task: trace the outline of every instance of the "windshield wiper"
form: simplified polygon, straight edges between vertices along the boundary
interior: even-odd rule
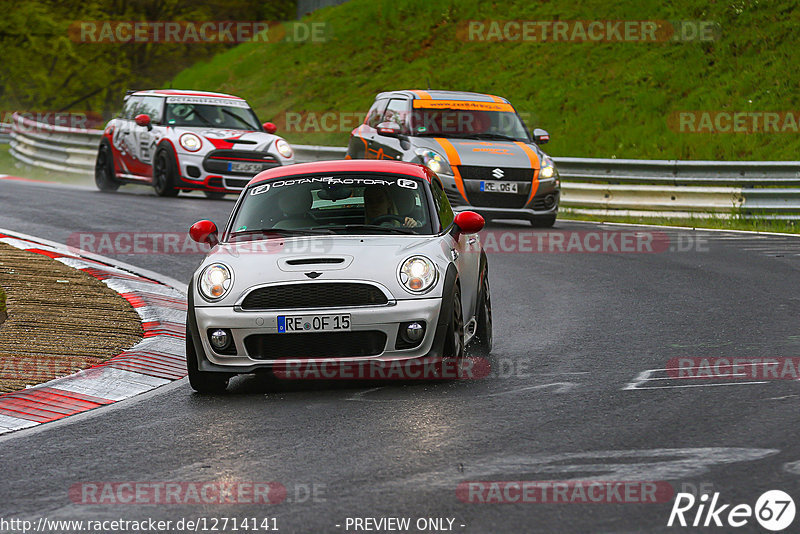
[[[519,139],[509,136],[503,134],[493,133],[480,133],[478,134],[474,134],[472,137],[479,139],[493,139],[513,141],[515,142],[520,140]]]
[[[325,227],[326,229],[335,230],[356,230],[360,231],[383,232],[403,234],[416,234],[412,228],[398,227],[392,227],[376,225],[362,224],[348,224],[346,225],[334,225]]]
[[[252,130],[257,130],[257,128],[252,125],[234,113],[229,111],[223,107],[220,107],[221,111],[226,114],[232,117]]]
[[[519,139],[509,136],[503,134],[491,133],[461,134],[441,133],[419,133],[414,135],[418,137],[438,137],[454,139],[489,139],[513,141],[514,142],[519,141]]]
[[[245,230],[231,233],[230,237],[234,238],[248,235],[263,234],[261,235],[277,234],[281,237],[287,236],[304,235],[333,235],[335,232],[321,228],[290,229],[274,228],[270,229],[263,229]]]

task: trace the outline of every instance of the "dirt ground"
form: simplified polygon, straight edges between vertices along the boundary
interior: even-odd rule
[[[96,278],[42,255],[22,250],[0,243],[0,286],[6,295],[6,316],[4,323],[0,315],[0,393],[13,391],[72,373],[99,363],[131,347],[143,338],[140,317],[128,302]]]

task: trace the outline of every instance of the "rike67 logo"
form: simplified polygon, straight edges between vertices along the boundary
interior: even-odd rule
[[[707,527],[711,526],[739,528],[749,524],[754,518],[762,528],[775,532],[782,531],[791,525],[795,517],[796,511],[795,504],[791,496],[781,490],[771,490],[762,494],[757,500],[753,508],[748,504],[721,504],[720,499],[720,492],[715,492],[710,498],[708,494],[703,494],[697,499],[692,493],[678,493],[674,503],[667,523],[668,527],[676,526]]]

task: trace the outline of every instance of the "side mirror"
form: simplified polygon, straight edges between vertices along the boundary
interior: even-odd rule
[[[533,136],[533,140],[537,145],[541,145],[545,144],[549,141],[550,137],[548,132],[543,129],[537,128],[532,131]]]
[[[471,211],[460,211],[455,217],[454,221],[455,223],[461,231],[467,234],[472,234],[477,233],[483,229],[485,225],[485,219],[478,213]]]
[[[190,228],[189,233],[191,238],[196,242],[201,243],[205,243],[213,247],[219,242],[218,235],[218,230],[214,222],[207,220],[202,220],[193,224]]]
[[[400,126],[396,123],[387,121],[388,122],[383,122],[377,125],[377,133],[380,135],[390,137],[396,137],[400,136],[401,130]]]
[[[151,127],[151,119],[149,115],[145,114],[140,114],[135,116],[135,122],[138,126],[147,127],[149,130]]]
[[[267,134],[274,134],[276,133],[278,129],[276,125],[274,123],[270,122],[266,122],[262,125]]]

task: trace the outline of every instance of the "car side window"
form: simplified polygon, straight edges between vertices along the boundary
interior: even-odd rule
[[[129,97],[127,101],[126,101],[120,114],[120,118],[125,119],[133,119],[135,115],[136,111],[138,107],[141,102],[141,97]]]
[[[155,123],[159,123],[161,119],[164,102],[163,97],[148,96],[142,98],[140,105],[136,111],[136,115],[141,114],[146,114],[150,116],[151,122]]]
[[[368,112],[365,122],[368,126],[375,129],[380,122],[387,104],[388,100],[386,99],[379,99],[374,102],[372,106]]]
[[[408,101],[404,99],[391,99],[383,115],[382,122],[393,122],[401,127],[401,133],[408,134]]]
[[[447,197],[440,182],[436,179],[431,180],[431,188],[433,195],[433,199],[437,210],[438,216],[442,229],[448,228],[454,221],[454,213]]]

